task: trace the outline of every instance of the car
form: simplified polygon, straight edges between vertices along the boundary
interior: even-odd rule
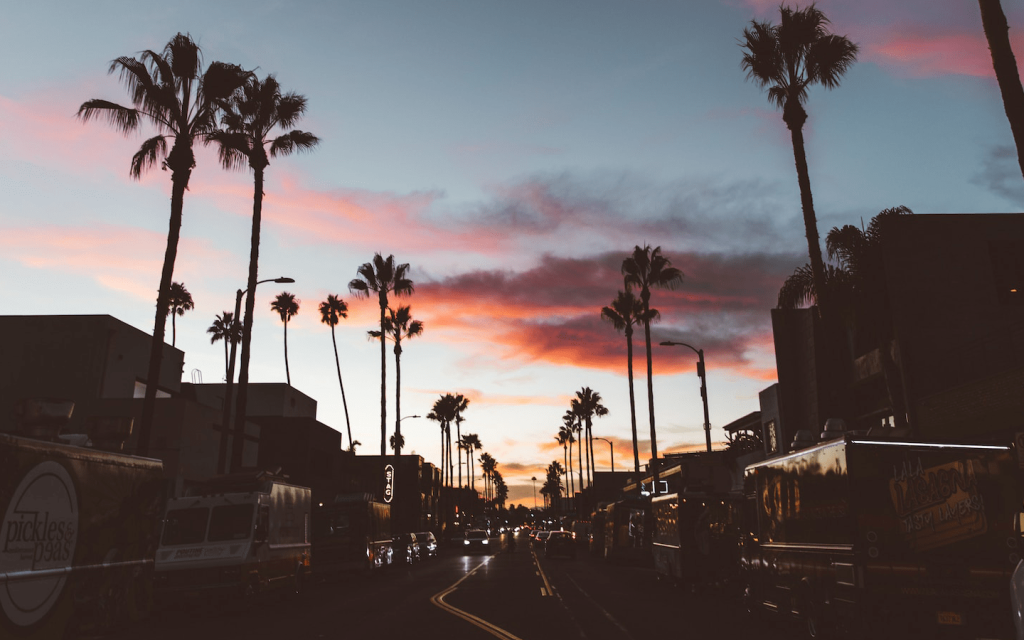
[[[418,543],[417,535],[413,533],[396,534],[393,538],[393,549],[395,556],[395,563],[402,564],[411,565],[417,562],[421,559],[420,547]]]
[[[545,557],[551,558],[560,556],[574,559],[576,555],[576,547],[573,533],[568,531],[555,531],[550,533],[544,545],[545,551]]]
[[[534,538],[533,542],[533,546],[536,547],[544,548],[547,539],[551,532],[546,530],[544,531],[539,531]]]
[[[415,533],[419,546],[420,556],[422,560],[430,557],[437,557],[437,542],[433,533],[429,531],[417,532]]]
[[[475,551],[486,552],[490,552],[490,541],[486,531],[482,530],[467,530],[464,535],[463,542],[463,550],[469,552]]]

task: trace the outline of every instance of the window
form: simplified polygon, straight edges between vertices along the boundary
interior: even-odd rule
[[[203,542],[205,538],[207,521],[209,516],[209,508],[199,508],[181,509],[169,511],[165,520],[162,541],[162,545],[173,545],[194,544]]]
[[[252,504],[218,506],[213,509],[209,530],[208,538],[209,542],[216,542],[248,539],[253,531],[253,515],[254,509]]]

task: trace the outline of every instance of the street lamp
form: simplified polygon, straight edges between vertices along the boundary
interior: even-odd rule
[[[704,427],[706,435],[706,448],[709,453],[711,450],[711,441],[709,416],[707,399],[706,378],[704,355],[703,349],[698,349],[686,343],[669,341],[664,341],[659,344],[662,346],[684,346],[694,351],[698,355],[697,372],[701,380],[701,396],[703,404],[704,422]]]
[[[614,451],[613,446],[611,441],[605,438],[599,437],[595,437],[592,439],[602,440],[609,444],[610,448],[611,464],[611,470],[614,474]]]
[[[537,478],[535,476],[530,479],[533,481],[534,504],[534,509],[538,508],[537,507],[536,494],[536,482]]]
[[[226,457],[227,437],[231,416],[232,392],[236,354],[236,342],[232,340],[230,349],[228,373],[225,390],[223,413],[222,417],[224,430],[221,436],[221,444],[218,462],[218,468],[222,474],[226,472],[227,462]],[[232,444],[232,468],[236,467],[241,465],[242,445],[244,438],[244,423],[235,429],[237,442]],[[236,301],[233,319],[243,327],[243,334],[240,338],[244,340],[244,326],[240,317],[241,311],[241,303],[243,295],[250,291],[248,289],[236,291]],[[280,277],[272,279],[267,279],[256,282],[253,288],[257,285],[268,282],[285,283],[294,283],[295,279],[288,277]],[[238,395],[242,398],[247,390],[242,389],[241,372],[239,378],[240,389]],[[245,377],[247,382],[248,376],[246,371]]]

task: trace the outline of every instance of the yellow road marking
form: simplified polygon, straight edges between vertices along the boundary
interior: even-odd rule
[[[492,558],[488,557],[473,569],[448,588],[431,597],[431,602],[436,606],[454,615],[503,640],[522,640],[513,634],[487,621],[455,607],[444,601],[445,597],[456,590],[458,586],[488,562]]]
[[[535,552],[531,548],[531,553],[533,557],[534,562],[547,590],[547,593],[545,594],[542,588],[542,595],[553,595],[553,590],[544,572],[540,565],[539,560]]]

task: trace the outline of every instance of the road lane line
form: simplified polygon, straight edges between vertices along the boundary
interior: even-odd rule
[[[535,552],[531,548],[531,552],[534,562],[547,590],[547,595],[551,595],[553,592],[553,590],[548,579],[541,566],[538,558]]]
[[[492,557],[489,557],[449,587],[431,597],[431,602],[436,606],[470,623],[502,640],[522,640],[513,634],[487,621],[455,607],[444,601],[445,597],[456,590],[461,583],[472,575],[489,561]]]

